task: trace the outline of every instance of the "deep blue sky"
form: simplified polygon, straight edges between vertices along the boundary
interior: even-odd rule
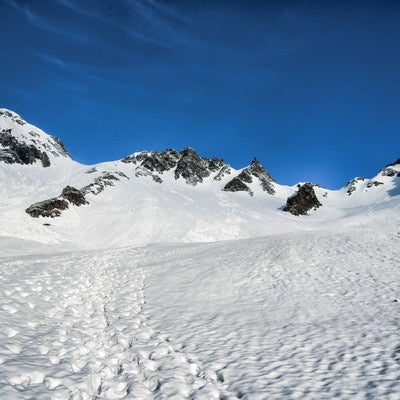
[[[121,158],[134,151],[192,146],[203,156],[219,156],[237,168],[245,167],[255,155],[280,183],[289,184],[309,180],[331,188],[338,188],[355,176],[372,176],[384,165],[400,157],[400,1],[252,1],[72,0],[0,0],[0,49],[0,106],[14,110],[27,120],[63,140],[75,159],[86,164]]]

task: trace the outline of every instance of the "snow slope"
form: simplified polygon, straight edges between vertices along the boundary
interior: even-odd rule
[[[114,161],[88,166],[77,163],[64,154],[57,157],[44,146],[52,138],[40,130],[40,142],[32,144],[49,153],[50,166],[0,162],[0,287],[0,398],[9,399],[283,399],[398,399],[400,395],[400,343],[398,337],[400,322],[400,261],[398,245],[400,237],[400,162],[387,166],[371,179],[355,180],[336,192],[315,186],[316,194],[323,206],[300,218],[281,211],[287,198],[298,189],[267,181],[274,193],[266,192],[255,175],[249,183],[247,174],[228,166],[230,173],[200,169],[194,180],[176,176],[176,167],[158,171],[145,166],[136,156],[154,165],[147,152],[134,153],[134,162]],[[24,211],[30,204],[59,195],[66,184],[84,190],[89,204],[78,207],[72,205],[57,218],[32,218]],[[11,129],[22,142],[23,129],[35,129],[13,113],[9,116],[2,110],[0,129]],[[222,190],[232,178],[242,175],[249,190],[232,192]],[[199,160],[206,169],[210,160]]]
[[[397,399],[400,392],[399,365],[400,361],[399,324],[400,265],[398,247],[400,234],[398,217],[393,229],[332,229],[316,232],[281,234],[255,239],[199,244],[155,244],[143,247],[28,257],[18,256],[2,258],[0,288],[1,347],[0,392],[4,398],[77,399],[239,399],[350,399]]]

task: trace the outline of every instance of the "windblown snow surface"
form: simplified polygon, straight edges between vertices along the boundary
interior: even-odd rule
[[[386,184],[367,188],[367,182],[350,196],[345,189],[334,191],[315,188],[323,207],[301,218],[281,211],[285,199],[296,189],[275,184],[276,195],[271,196],[254,188],[254,197],[244,193],[224,193],[210,181],[195,187],[176,181],[164,173],[162,185],[147,177],[136,179],[132,166],[117,162],[88,167],[66,159],[49,168],[0,164],[0,176],[3,187],[0,200],[0,399],[312,399],[400,399],[400,206],[398,178],[378,176]],[[33,202],[57,195],[66,183],[80,188],[93,180],[93,174],[117,170],[128,176],[98,195],[87,195],[89,205],[71,208],[55,219],[33,219],[23,211]]]

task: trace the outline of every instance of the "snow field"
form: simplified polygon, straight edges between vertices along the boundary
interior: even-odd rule
[[[0,397],[24,399],[119,399],[188,398],[196,391],[196,398],[212,399],[220,397],[217,378],[211,379],[188,355],[173,347],[168,338],[152,328],[149,323],[150,316],[145,310],[145,272],[136,264],[137,250],[103,252],[101,253],[80,253],[49,257],[37,257],[34,261],[11,259],[3,259],[1,274],[0,316],[2,321],[0,356],[1,369],[0,378]]]
[[[156,244],[143,247],[37,256],[17,256],[2,258],[0,270],[0,318],[2,322],[0,333],[0,397],[24,399],[250,399],[370,399],[397,399],[400,392],[400,278],[400,264],[397,246],[400,235],[397,230],[344,229],[338,230],[285,234],[255,239],[199,244]]]
[[[350,399],[397,399],[400,393],[399,340],[400,313],[398,298],[400,292],[398,248],[399,233],[366,232],[349,230],[344,232],[311,232],[301,235],[285,235],[237,242],[197,245],[181,248],[163,249],[154,261],[154,249],[148,255],[155,269],[149,277],[148,303],[154,318],[153,322],[174,340],[179,339],[189,353],[195,353],[206,369],[217,371],[226,388],[238,398],[253,399],[329,399],[333,398]],[[163,291],[150,289],[157,286],[157,281],[163,281]]]

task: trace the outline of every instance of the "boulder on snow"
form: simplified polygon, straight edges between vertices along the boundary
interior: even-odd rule
[[[299,186],[297,193],[287,199],[286,207],[282,210],[297,216],[302,215],[306,215],[308,211],[312,209],[316,209],[322,205],[319,201],[314,191],[313,184],[309,183],[304,184]]]
[[[69,208],[70,203],[77,206],[88,204],[88,202],[85,198],[84,194],[79,190],[75,188],[70,186],[66,186],[63,190],[60,196],[55,198],[50,199],[39,202],[32,205],[24,211],[34,218],[43,217],[50,217],[52,218],[60,216],[62,211]]]
[[[57,198],[51,199],[39,202],[32,205],[25,210],[29,215],[35,218],[41,217],[50,217],[52,218],[60,216],[62,210],[68,209],[69,203],[65,200]]]
[[[79,190],[75,188],[70,186],[66,186],[63,190],[60,196],[67,200],[71,203],[77,206],[88,204],[88,202],[85,198],[84,194]]]

